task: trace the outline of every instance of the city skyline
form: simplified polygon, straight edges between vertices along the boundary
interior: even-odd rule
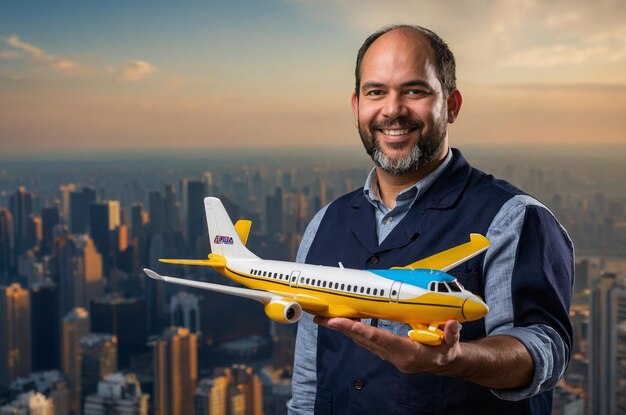
[[[486,0],[480,3],[396,1],[390,6],[375,2],[335,1],[320,3],[303,0],[273,0],[265,2],[242,1],[230,3],[191,1],[180,4],[158,1],[90,3],[7,1],[0,6],[0,142],[3,158],[47,155],[96,154],[105,151],[243,148],[265,146],[320,147],[358,146],[349,100],[354,84],[353,66],[357,48],[368,34],[388,23],[413,23],[434,29],[449,43],[457,58],[459,87],[465,98],[459,121],[450,127],[452,145],[483,144],[495,141],[501,144],[623,144],[625,136],[626,82],[626,24],[623,20],[626,3],[610,0],[598,3],[559,1],[554,2]]]

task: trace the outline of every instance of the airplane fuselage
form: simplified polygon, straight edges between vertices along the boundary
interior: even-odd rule
[[[291,298],[301,303],[304,311],[328,317],[382,318],[414,324],[428,324],[434,321],[445,321],[449,319],[466,320],[471,316],[464,315],[464,306],[467,300],[483,302],[471,293],[462,289],[451,275],[435,270],[361,270],[258,259],[228,259],[225,267],[216,269],[229,278],[248,287],[282,295],[289,293]],[[324,311],[315,307],[315,300],[310,306],[306,300],[320,299],[325,304],[330,304]],[[440,288],[449,292],[437,292],[438,286],[430,284],[447,283]],[[423,288],[413,283],[421,284]]]

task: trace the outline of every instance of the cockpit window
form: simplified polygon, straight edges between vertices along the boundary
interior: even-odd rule
[[[449,292],[449,290],[445,283],[443,282],[439,282],[437,291],[440,292]]]
[[[436,291],[436,287],[437,283],[433,281],[431,281],[428,286],[428,290],[431,291]]]
[[[456,281],[452,281],[447,283],[449,287],[452,292],[460,292],[462,291],[460,287],[458,285]]]

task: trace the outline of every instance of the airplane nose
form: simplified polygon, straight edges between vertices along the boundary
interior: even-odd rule
[[[469,298],[465,301],[463,305],[462,310],[463,315],[467,321],[477,320],[481,318],[486,315],[489,311],[488,306],[479,298],[474,296]]]

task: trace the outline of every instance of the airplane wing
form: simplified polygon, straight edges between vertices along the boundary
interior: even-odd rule
[[[445,272],[464,262],[488,249],[490,243],[488,239],[482,235],[478,234],[470,234],[470,242],[465,243],[426,258],[402,267],[395,267],[391,269],[431,269],[440,270]]]
[[[185,279],[167,276],[163,276],[145,267],[143,270],[150,278],[167,282],[218,292],[252,299],[260,302],[264,304],[268,303],[277,297],[276,295],[265,291],[255,290],[246,288],[227,286],[223,285]]]
[[[208,259],[204,260],[180,259],[159,259],[160,262],[173,264],[184,265],[206,266],[213,267],[226,267],[226,259],[224,256],[216,254],[210,254]]]

